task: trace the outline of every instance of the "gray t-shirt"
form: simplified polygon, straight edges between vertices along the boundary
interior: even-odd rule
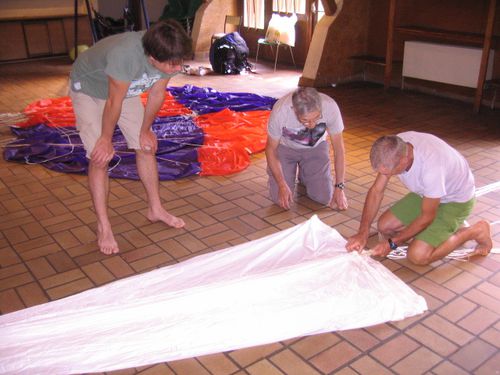
[[[142,38],[145,31],[127,32],[110,36],[101,40],[89,49],[80,54],[73,65],[71,73],[71,87],[73,91],[82,93],[100,99],[108,99],[108,76],[120,81],[131,82],[128,92],[127,97],[137,96],[146,91],[157,81],[162,78],[168,78],[174,75],[161,72],[152,66],[144,52],[142,44]]]
[[[342,132],[344,128],[342,117],[338,106],[334,100],[325,94],[320,93],[321,103],[322,103],[321,116],[315,128],[309,131],[297,118],[293,109],[292,100],[293,93],[289,93],[277,101],[274,105],[268,123],[268,136],[276,140],[279,140],[282,145],[295,149],[306,149],[317,146],[322,142],[326,140],[326,131],[331,135],[337,134]]]
[[[460,203],[466,202],[473,198],[475,194],[475,184],[473,175],[469,166],[465,158],[455,149],[439,138],[431,134],[409,131],[398,134],[399,137],[413,146],[414,161],[411,167],[408,171],[398,175],[402,183],[411,191],[423,197],[434,198],[440,198],[441,203],[457,202]]]

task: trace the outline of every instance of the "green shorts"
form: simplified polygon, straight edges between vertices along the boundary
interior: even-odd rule
[[[449,202],[451,203],[443,203],[439,205],[436,217],[432,223],[426,228],[415,236],[415,239],[421,240],[436,248],[443,242],[456,232],[470,214],[475,203],[475,197],[464,203]],[[390,208],[390,210],[406,227],[420,215],[423,198],[414,193],[409,193]]]

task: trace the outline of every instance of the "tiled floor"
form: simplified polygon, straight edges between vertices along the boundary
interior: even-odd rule
[[[139,181],[112,180],[110,204],[113,226],[123,252],[113,256],[104,256],[97,249],[94,237],[95,222],[85,176],[59,174],[37,166],[0,162],[0,312],[4,314],[80,292],[122,278],[176,262],[198,254],[223,248],[267,235],[302,222],[315,214],[346,237],[357,228],[365,195],[374,177],[367,159],[370,145],[380,135],[409,129],[436,133],[457,148],[467,157],[474,171],[478,188],[500,181],[500,111],[485,109],[478,115],[472,114],[471,105],[393,89],[385,92],[379,86],[358,84],[326,90],[339,102],[346,126],[345,137],[347,152],[347,193],[351,207],[344,213],[322,208],[302,197],[290,211],[282,211],[267,199],[264,154],[253,156],[251,166],[241,173],[223,177],[193,177],[161,184],[166,207],[186,220],[188,226],[181,230],[166,229],[145,219],[145,196]],[[260,375],[283,374],[500,374],[500,254],[464,262],[453,260],[439,261],[427,267],[416,267],[403,260],[384,260],[383,264],[427,300],[429,311],[417,317],[362,329],[322,334],[246,349],[113,372],[117,374],[251,374]],[[69,64],[58,59],[28,63],[0,65],[0,112],[16,112],[33,100],[65,94]],[[260,65],[257,75],[213,77],[181,76],[173,80],[172,85],[190,84],[213,87],[221,91],[254,92],[277,97],[293,89],[298,81],[300,72],[285,70],[275,73]],[[479,197],[470,222],[483,218],[492,221],[500,220],[500,193],[498,189]],[[395,181],[390,186],[383,203],[385,208],[405,193],[403,187]],[[500,224],[492,227],[496,248],[500,247]],[[2,126],[0,133],[2,145],[11,137],[7,128]]]

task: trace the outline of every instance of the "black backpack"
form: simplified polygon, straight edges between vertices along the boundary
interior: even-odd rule
[[[210,61],[213,71],[222,74],[239,74],[242,72],[251,70],[252,66],[247,60],[249,49],[245,41],[238,32],[233,32],[227,34],[221,38],[217,39],[212,45],[210,49]]]

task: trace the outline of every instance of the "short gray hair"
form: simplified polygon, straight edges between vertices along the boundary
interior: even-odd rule
[[[311,87],[300,87],[292,94],[292,103],[295,113],[299,116],[316,111],[321,111],[322,108],[320,95],[316,89]]]
[[[386,136],[383,136],[377,139],[372,146],[370,153],[370,159],[373,170],[377,170],[381,167],[384,167],[390,170],[394,169],[398,164],[403,156],[406,154],[407,149],[407,145],[405,141],[396,135],[390,135]]]

